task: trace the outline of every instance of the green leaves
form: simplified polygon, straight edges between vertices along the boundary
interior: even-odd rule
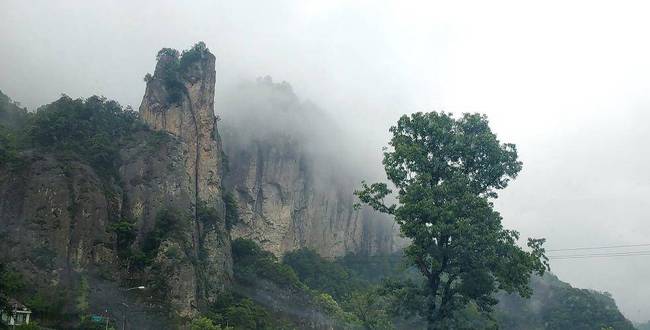
[[[167,101],[171,103],[182,103],[184,94],[187,93],[185,86],[181,78],[186,73],[190,70],[191,66],[209,54],[209,51],[204,42],[200,41],[191,48],[180,53],[178,50],[170,48],[164,48],[159,51],[156,58],[158,62],[156,73],[156,78],[160,79],[163,83],[167,92]],[[150,75],[143,79],[148,83],[154,79]]]
[[[39,148],[57,151],[63,155],[75,155],[88,163],[103,177],[118,177],[117,168],[120,162],[119,153],[119,143],[121,139],[138,129],[144,128],[144,124],[139,121],[136,113],[129,108],[123,109],[117,102],[109,100],[103,97],[93,96],[87,99],[72,99],[64,94],[59,100],[40,108],[30,121],[27,131],[32,143]]]
[[[232,249],[235,277],[242,281],[252,283],[262,278],[269,280],[284,288],[303,289],[304,285],[300,281],[294,271],[289,265],[278,262],[277,257],[270,252],[262,250],[253,240],[239,238],[232,241]]]
[[[393,214],[395,209],[395,205],[386,206],[383,199],[387,196],[392,192],[385,183],[375,183],[369,186],[367,185],[365,181],[362,181],[362,189],[354,192],[359,198],[363,202],[380,211],[384,213]],[[358,208],[358,204],[354,206]]]
[[[393,135],[385,152],[383,162],[387,176],[398,192],[396,205],[386,205],[384,201],[392,192],[387,183],[362,184],[361,190],[355,192],[360,201],[383,213],[394,214],[402,233],[413,242],[404,252],[427,279],[427,309],[421,313],[428,321],[430,326],[439,326],[470,302],[483,312],[489,312],[496,301],[492,296],[498,289],[519,293],[524,296],[530,295],[528,280],[533,272],[542,273],[549,267],[542,246],[544,240],[529,240],[529,246],[533,252],[526,252],[517,246],[518,232],[502,229],[500,216],[487,198],[497,198],[497,190],[505,188],[511,179],[515,178],[523,165],[518,161],[516,147],[512,144],[502,144],[490,129],[485,114],[465,114],[457,120],[449,113],[435,112],[425,113],[420,112],[404,116],[389,130]]]

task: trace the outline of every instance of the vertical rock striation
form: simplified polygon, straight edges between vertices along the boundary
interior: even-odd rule
[[[236,196],[241,220],[231,230],[232,236],[249,238],[259,242],[261,246],[279,256],[289,251],[304,247],[313,248],[323,256],[333,257],[351,253],[380,254],[393,252],[403,246],[398,234],[398,227],[391,218],[368,209],[354,210],[354,192],[370,166],[353,162],[361,157],[351,153],[346,146],[351,143],[328,116],[311,103],[300,101],[287,82],[275,83],[269,76],[254,83],[243,84],[222,93],[218,99],[224,120],[222,131],[229,167],[224,186]]]
[[[366,208],[356,210],[353,205],[355,201],[353,194],[357,180],[344,181],[347,176],[343,174],[322,176],[318,167],[326,165],[313,161],[298,142],[288,137],[277,136],[270,139],[250,141],[244,145],[226,143],[231,168],[226,185],[234,191],[240,210],[240,222],[233,226],[230,234],[234,237],[243,237],[255,240],[265,249],[279,256],[289,251],[304,247],[312,248],[325,257],[339,257],[347,253],[384,254],[394,252],[402,246],[398,234],[398,227],[391,218]]]
[[[170,278],[177,278],[173,283],[167,283],[180,297],[177,301],[183,311],[180,315],[191,315],[192,308],[205,301],[214,301],[232,273],[232,265],[229,236],[225,227],[225,218],[221,187],[222,148],[217,129],[217,120],[214,114],[215,58],[202,42],[180,56],[175,50],[163,49],[158,56],[158,62],[153,76],[148,76],[145,94],[139,110],[142,118],[152,129],[169,133],[179,140],[182,151],[182,177],[191,184],[189,206],[192,210],[194,223],[190,238],[193,252],[191,257],[194,261],[194,279],[181,267],[168,267]],[[199,221],[199,207],[215,208],[219,221],[215,224],[207,225]],[[194,292],[187,293],[187,283],[196,283]]]

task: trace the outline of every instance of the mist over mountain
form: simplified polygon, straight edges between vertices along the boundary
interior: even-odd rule
[[[354,143],[332,119],[315,105],[300,99],[287,82],[275,83],[269,76],[215,93],[215,59],[203,42],[186,51],[160,50],[154,74],[146,76],[147,89],[138,113],[100,96],[77,100],[66,96],[31,113],[3,94],[0,104],[2,160],[0,219],[3,223],[2,258],[3,294],[26,301],[42,325],[71,328],[94,327],[89,317],[96,314],[115,326],[124,321],[137,328],[170,327],[208,327],[226,323],[242,329],[291,328],[426,328],[416,309],[403,315],[400,294],[389,288],[423,280],[407,264],[401,250],[410,242],[401,237],[393,219],[368,208],[357,209],[353,193],[361,180],[374,179],[348,145]],[[499,293],[500,303],[492,317],[486,317],[471,304],[455,317],[457,326],[518,328],[543,329],[608,327],[631,329],[631,323],[621,315],[610,295],[575,289],[552,276],[531,279],[534,294],[531,300]],[[122,301],[141,310],[127,319],[117,312]],[[142,292],[128,293],[126,288],[141,285]],[[45,301],[57,301],[53,307]]]
[[[550,1],[542,5],[512,1],[407,2],[303,2],[221,1],[57,2],[5,0],[0,5],[0,219],[0,306],[15,300],[33,310],[33,320],[50,328],[93,328],[99,316],[108,316],[110,327],[157,328],[231,326],[238,328],[411,328],[426,327],[427,315],[451,315],[458,328],[490,328],[496,322],[503,328],[629,328],[628,318],[640,329],[650,317],[648,245],[647,196],[650,191],[647,148],[650,63],[650,47],[640,41],[650,26],[645,16],[650,5],[635,0],[618,3]],[[440,273],[440,287],[450,279],[451,313],[442,307],[442,286],[437,299],[427,299],[426,286],[438,283],[415,275],[443,264],[445,255],[432,246],[416,251],[403,248],[427,245],[426,234],[434,242],[459,242],[441,250],[467,265]],[[482,193],[463,184],[491,176],[489,168],[508,182],[469,215],[453,202],[458,191],[447,187],[452,180],[480,202]],[[418,147],[434,149],[421,164],[435,179],[407,204],[393,181],[424,159],[417,157]],[[444,233],[480,216],[494,220],[502,235],[491,236],[485,226],[467,244]],[[525,240],[541,238],[552,270],[523,284],[529,270],[539,268],[526,252],[545,260]],[[427,133],[419,140],[398,139],[404,162],[384,162],[384,152],[395,152],[391,139],[410,130]],[[509,237],[508,229],[519,233],[512,246],[491,249],[485,237]],[[353,193],[366,191],[366,201],[379,201],[383,186],[365,189],[361,182],[387,184],[393,192],[372,206]],[[467,171],[483,158],[477,144],[490,155],[483,170]],[[499,289],[481,297],[502,282],[515,283],[512,296]],[[407,173],[403,193],[410,190],[418,173]],[[465,131],[476,137],[474,145],[457,133]],[[516,158],[509,151],[502,143],[516,144]],[[421,310],[434,301],[439,313]],[[529,288],[535,289],[531,298],[517,296]],[[485,126],[479,117],[465,117],[465,113],[486,115]],[[124,317],[123,302],[134,311]],[[446,214],[454,220],[439,228]],[[491,296],[500,301],[490,312]],[[388,131],[401,122],[403,131]],[[509,171],[498,171],[510,159]],[[483,129],[468,129],[472,121]],[[492,133],[499,143],[490,145]],[[410,229],[409,239],[399,236]]]

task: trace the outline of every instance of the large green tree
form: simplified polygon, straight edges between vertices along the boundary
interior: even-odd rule
[[[457,119],[447,113],[435,112],[423,113],[419,112],[408,116],[404,114],[390,130],[392,138],[384,154],[383,166],[394,188],[385,183],[362,184],[362,189],[355,192],[361,201],[382,212],[394,215],[403,235],[412,241],[405,251],[409,259],[426,278],[424,290],[426,305],[421,311],[431,329],[450,328],[456,313],[471,303],[487,314],[497,302],[493,295],[498,290],[516,292],[525,297],[530,296],[529,279],[533,272],[541,274],[549,267],[542,246],[544,239],[528,239],[529,252],[517,246],[519,236],[516,231],[504,229],[498,212],[494,211],[492,199],[497,197],[497,190],[505,188],[510,180],[516,177],[523,164],[518,160],[515,144],[501,144],[490,128],[486,116],[478,114],[465,114]],[[392,198],[396,202],[386,203],[386,198]],[[396,189],[396,197],[390,194]]]

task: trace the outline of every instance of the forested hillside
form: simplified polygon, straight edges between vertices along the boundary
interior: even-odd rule
[[[427,280],[413,264],[413,256],[391,244],[379,242],[382,237],[396,239],[394,227],[386,226],[391,217],[353,208],[355,182],[336,182],[337,172],[348,181],[356,176],[341,172],[346,166],[319,167],[307,159],[315,150],[304,151],[319,141],[292,145],[290,132],[255,132],[228,127],[224,138],[237,138],[223,150],[212,103],[214,58],[201,43],[183,53],[167,50],[159,52],[156,74],[147,77],[148,90],[140,113],[103,97],[76,99],[65,96],[31,113],[0,92],[0,303],[7,308],[8,298],[17,299],[32,309],[35,324],[58,329],[89,329],[120,328],[124,321],[132,328],[251,329],[427,329]],[[634,329],[608,294],[572,287],[548,272],[520,284],[533,289],[528,299],[501,291],[491,297],[499,302],[492,311],[470,300],[453,313],[451,329]],[[311,111],[299,102],[288,84],[275,84],[268,78],[247,89],[256,95],[238,110],[264,105],[266,111]],[[323,177],[343,188],[332,190],[323,189]],[[222,172],[230,175],[221,186]],[[298,205],[312,211],[300,213]],[[124,312],[124,303],[134,311]]]

